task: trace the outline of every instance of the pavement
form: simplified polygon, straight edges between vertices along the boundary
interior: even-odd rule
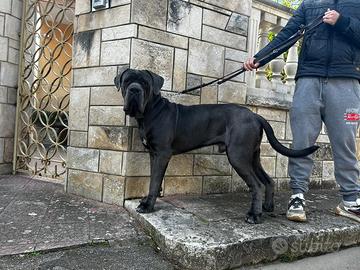
[[[213,262],[220,256],[227,260],[229,267],[243,270],[258,269],[268,270],[277,269],[336,269],[358,270],[358,257],[360,247],[339,251],[341,246],[353,245],[360,242],[359,225],[347,219],[336,217],[329,211],[338,199],[333,191],[322,191],[314,194],[309,201],[309,223],[290,226],[284,217],[284,203],[288,194],[277,194],[276,201],[277,210],[274,214],[266,216],[263,224],[253,226],[245,224],[243,220],[249,199],[247,194],[240,194],[201,196],[175,196],[162,198],[156,206],[157,212],[147,215],[147,220],[155,219],[158,223],[154,230],[138,217],[132,218],[124,208],[101,203],[64,193],[62,185],[37,180],[26,176],[0,176],[0,270],[30,270],[35,269],[70,270],[131,269],[138,270],[147,269],[154,270],[213,269]],[[243,254],[252,255],[252,258],[262,258],[270,246],[279,256],[271,257],[266,261],[266,265],[242,266],[229,263],[235,258],[243,258]],[[304,248],[296,236],[303,235],[312,235],[312,242],[304,250],[303,256],[314,255],[308,252],[309,248],[319,253],[333,251],[331,255],[327,255],[299,260],[288,251],[300,251]],[[206,265],[195,264],[193,268],[183,263],[194,250],[198,252],[196,262],[206,260]],[[239,243],[245,239],[244,245],[235,245],[231,253],[223,253],[230,238],[232,243]],[[204,252],[209,246],[209,235],[212,236],[212,244],[217,253],[210,253],[210,259]],[[290,235],[292,230],[293,242],[280,233],[285,232]],[[160,237],[159,233],[165,227],[169,234]],[[269,231],[273,231],[273,236],[281,235],[281,238],[268,238]],[[179,246],[180,242],[184,240],[184,234],[188,236],[188,241]],[[137,205],[137,201],[128,201],[127,205]],[[204,236],[204,224],[209,232]],[[278,258],[277,262],[269,264],[269,261]],[[219,263],[217,269],[225,269]],[[262,251],[257,249],[260,242]],[[229,224],[234,228],[229,231]],[[335,236],[337,245],[332,240]],[[193,231],[199,231],[196,236]]]

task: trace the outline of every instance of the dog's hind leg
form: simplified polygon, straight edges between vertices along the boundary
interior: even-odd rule
[[[254,162],[253,167],[254,165],[254,170],[259,180],[264,184],[265,188],[265,200],[262,207],[264,211],[268,212],[272,212],[274,209],[274,182],[272,178],[266,173],[262,166],[260,162],[260,151],[256,151],[254,155]]]
[[[245,221],[252,224],[261,223],[262,208],[262,204],[261,183],[256,174],[253,168],[252,163],[253,157],[251,153],[247,154],[243,153],[238,154],[239,146],[235,152],[230,150],[235,150],[230,148],[227,153],[229,161],[235,170],[239,175],[246,183],[250,190],[252,197],[251,207],[247,214]]]

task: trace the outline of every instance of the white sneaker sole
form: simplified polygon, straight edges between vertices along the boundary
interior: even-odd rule
[[[358,217],[342,209],[338,206],[337,206],[335,210],[336,215],[343,216],[349,218],[358,222],[360,222],[360,217]]]
[[[306,222],[307,220],[305,212],[304,214],[288,214],[287,212],[287,216],[286,214],[288,220],[298,222]]]

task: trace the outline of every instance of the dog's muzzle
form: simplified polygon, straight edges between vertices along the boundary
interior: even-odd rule
[[[124,110],[125,114],[134,117],[141,115],[144,113],[144,91],[139,83],[133,83],[128,86],[125,97],[124,103]]]

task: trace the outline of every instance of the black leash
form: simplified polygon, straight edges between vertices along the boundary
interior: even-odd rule
[[[301,25],[298,31],[289,38],[283,42],[279,44],[276,48],[273,49],[268,52],[267,51],[263,52],[263,56],[258,56],[254,61],[254,63],[259,63],[259,67],[263,66],[274,58],[274,55],[278,54],[281,51],[285,51],[292,46],[307,33],[311,33],[313,31],[323,23],[323,14],[318,17],[312,22],[305,26]],[[192,91],[198,89],[217,83],[218,86],[229,80],[241,74],[246,71],[243,66],[242,68],[234,71],[222,77],[203,84],[186,89],[179,93],[187,93]]]

